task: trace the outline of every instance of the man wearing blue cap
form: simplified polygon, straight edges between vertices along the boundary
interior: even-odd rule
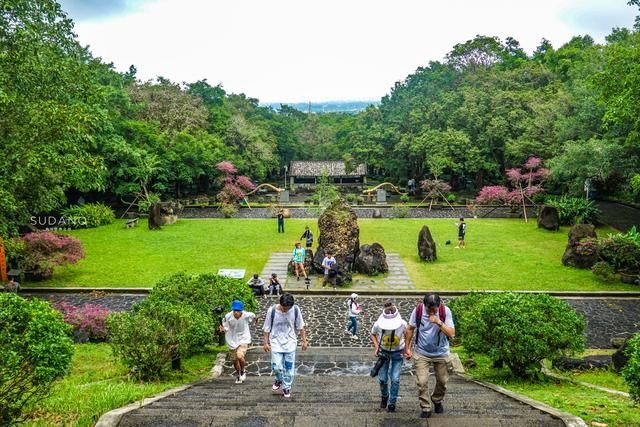
[[[243,301],[234,300],[231,307],[232,311],[226,314],[220,327],[220,331],[225,333],[225,340],[230,350],[236,371],[236,384],[241,384],[246,378],[246,374],[245,370],[246,362],[245,357],[248,346],[251,342],[251,337],[249,325],[251,321],[257,322],[256,314],[249,312],[245,312]]]

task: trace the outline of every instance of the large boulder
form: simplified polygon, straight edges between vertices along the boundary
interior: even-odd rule
[[[594,226],[589,224],[576,224],[570,230],[568,236],[568,243],[562,258],[562,263],[567,266],[571,266],[582,269],[588,269],[592,267],[597,260],[595,250],[595,248],[590,248],[584,245],[580,240],[588,238],[596,239],[597,237]]]
[[[324,271],[321,266],[325,251],[332,250],[338,266],[338,275],[336,281],[337,285],[341,286],[343,284],[351,281],[354,262],[359,252],[359,227],[357,223],[357,216],[350,206],[343,199],[337,199],[328,206],[318,219],[319,235],[318,243],[319,243],[314,260],[314,268],[319,271]]]
[[[550,206],[545,205],[541,209],[537,219],[538,228],[542,228],[553,231],[558,231],[560,223],[557,208]]]
[[[386,260],[386,255],[383,247],[378,243],[372,243],[374,244],[361,246],[359,253],[356,258],[354,264],[354,270],[360,273],[370,275],[375,275],[379,273],[384,273],[388,271],[388,266]]]
[[[611,357],[606,355],[593,355],[591,356],[587,356],[583,358],[578,358],[560,357],[552,361],[552,367],[564,371],[581,370],[585,370],[602,369],[610,367],[612,363]]]
[[[162,222],[162,213],[161,204],[158,202],[151,205],[149,209],[148,226],[149,230],[157,230],[161,228]]]
[[[628,361],[629,357],[625,354],[628,344],[628,339],[611,357],[614,368],[617,372],[621,372],[624,367]]]
[[[424,225],[421,230],[419,234],[418,243],[418,252],[421,259],[425,261],[432,262],[437,259],[436,244],[432,236],[428,227]]]

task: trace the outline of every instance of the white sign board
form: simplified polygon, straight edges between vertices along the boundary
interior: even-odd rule
[[[221,276],[225,276],[227,277],[239,279],[243,279],[245,275],[245,269],[219,269],[217,274]]]

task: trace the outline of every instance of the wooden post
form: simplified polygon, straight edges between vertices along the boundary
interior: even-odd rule
[[[2,237],[0,235],[0,283],[4,283],[8,281],[7,272],[7,267],[5,254],[4,241]]]

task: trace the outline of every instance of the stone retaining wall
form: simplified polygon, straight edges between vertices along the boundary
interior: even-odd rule
[[[465,206],[454,206],[454,210],[447,206],[430,209],[426,208],[409,208],[405,218],[470,218],[474,216]],[[514,213],[509,206],[483,206],[477,208],[475,215],[479,218],[517,218],[521,217],[519,209]],[[184,208],[176,212],[180,218],[223,218],[224,216],[217,208],[211,207],[201,208]],[[364,207],[352,206],[358,218],[373,218],[375,210],[379,211],[382,218],[394,218],[398,215],[393,206],[387,205],[372,207]],[[274,209],[268,208],[241,208],[233,218],[275,218]],[[311,206],[307,207],[287,207],[292,218],[318,218],[321,211],[319,207]],[[536,209],[531,206],[526,208],[528,217],[532,218],[536,216]]]

